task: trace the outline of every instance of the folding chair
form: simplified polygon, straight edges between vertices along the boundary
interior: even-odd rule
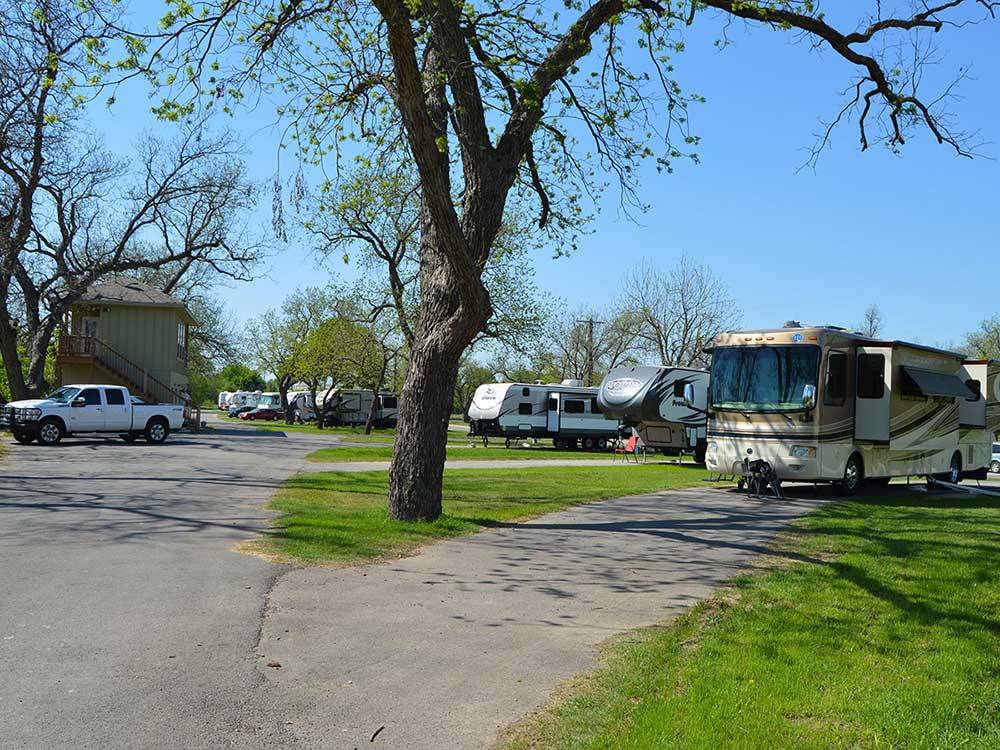
[[[639,454],[641,450],[644,463],[646,457],[645,450],[645,446],[639,442],[638,436],[632,435],[623,446],[620,441],[615,448],[615,457],[621,454],[623,463],[627,463],[630,455],[636,463],[639,464]]]

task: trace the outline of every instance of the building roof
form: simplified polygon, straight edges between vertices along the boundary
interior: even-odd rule
[[[188,323],[194,325],[195,321],[183,302],[149,284],[128,276],[114,276],[92,286],[81,296],[81,302],[108,305],[116,305],[146,307],[165,307],[178,309]]]

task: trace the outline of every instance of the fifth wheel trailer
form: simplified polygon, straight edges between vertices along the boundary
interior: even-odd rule
[[[604,449],[609,441],[618,436],[618,420],[602,413],[597,400],[598,388],[578,386],[578,381],[565,381],[559,384],[497,383],[483,384],[476,389],[468,411],[471,435],[483,437],[524,438],[551,438],[556,447],[569,448]]]
[[[767,461],[782,481],[837,482],[848,495],[857,491],[866,479],[880,484],[900,476],[938,476],[956,482],[965,477],[984,477],[990,462],[992,436],[1000,425],[1000,365],[989,361],[964,359],[961,354],[907,342],[875,339],[834,327],[805,327],[796,325],[779,329],[761,329],[720,334],[713,343],[706,462],[708,469],[721,473],[743,474],[744,459]]]
[[[598,393],[598,403],[604,415],[620,420],[623,426],[634,428],[645,445],[661,452],[676,455],[682,452],[693,452],[698,463],[704,463],[705,452],[709,373],[704,369],[658,366],[622,366],[613,369],[603,380]],[[689,384],[692,388],[694,397],[690,404],[685,399],[685,388]]]

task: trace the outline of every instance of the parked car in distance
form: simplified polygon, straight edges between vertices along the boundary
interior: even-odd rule
[[[66,436],[84,433],[117,433],[129,443],[143,435],[149,443],[163,443],[170,431],[180,429],[184,423],[185,406],[170,404],[150,404],[132,395],[122,386],[83,384],[62,386],[43,399],[34,399],[8,403],[0,412],[0,426],[10,430],[15,440],[25,445],[36,441],[43,445],[56,445]]]
[[[993,473],[1000,473],[1000,443],[992,443],[992,452],[989,471]]]
[[[229,408],[226,415],[230,418],[235,418],[244,413],[254,410],[257,407],[254,405],[234,405]]]
[[[283,419],[284,415],[279,406],[265,405],[260,405],[251,410],[242,412],[237,416],[241,420],[252,421],[256,420],[275,421]]]

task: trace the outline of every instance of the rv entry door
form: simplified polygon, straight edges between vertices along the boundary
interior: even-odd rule
[[[860,346],[856,350],[857,356],[856,365],[855,440],[888,444],[890,437],[890,418],[892,358],[892,347]]]
[[[554,434],[558,434],[560,426],[560,409],[561,393],[548,393],[547,409],[547,424],[546,429],[548,433]]]

